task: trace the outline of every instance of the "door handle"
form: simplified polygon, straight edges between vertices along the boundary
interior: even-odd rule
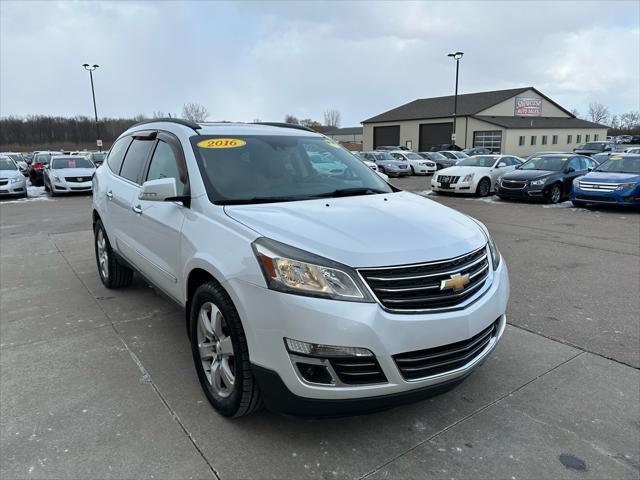
[[[113,197],[113,194],[111,190],[110,190],[106,192],[106,196],[110,201]]]
[[[135,205],[137,206],[133,206],[132,209],[136,214],[142,214],[143,210],[141,206],[142,205]]]

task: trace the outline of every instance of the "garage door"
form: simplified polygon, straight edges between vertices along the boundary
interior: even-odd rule
[[[419,151],[423,152],[425,151],[429,151],[431,147],[435,145],[451,143],[451,136],[453,129],[453,123],[448,122],[446,123],[421,124],[419,128]]]
[[[395,126],[386,126],[374,127],[374,149],[380,146],[393,146],[400,145],[400,126],[399,125]]]

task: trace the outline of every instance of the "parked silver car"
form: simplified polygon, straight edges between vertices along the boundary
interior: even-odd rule
[[[0,156],[0,196],[10,196],[27,197],[27,189],[26,180],[15,161],[11,158],[5,155],[6,156]]]
[[[82,192],[88,192],[92,191],[92,182],[96,169],[95,165],[89,160],[80,156],[54,156],[45,168],[43,176],[45,189],[53,196],[61,193]]]

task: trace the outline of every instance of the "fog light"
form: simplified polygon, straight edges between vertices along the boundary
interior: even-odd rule
[[[311,383],[328,384],[332,384],[333,382],[332,378],[328,370],[325,366],[321,365],[312,364],[304,363],[295,363],[298,370],[303,379]]]
[[[373,353],[369,350],[364,348],[356,347],[334,346],[330,345],[314,344],[296,340],[285,338],[285,343],[288,351],[291,353],[323,358],[351,356],[360,357],[366,357],[373,356]]]

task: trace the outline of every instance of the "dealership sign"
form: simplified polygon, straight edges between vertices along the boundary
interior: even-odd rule
[[[542,99],[521,97],[516,97],[515,102],[515,116],[540,116],[542,107]]]

